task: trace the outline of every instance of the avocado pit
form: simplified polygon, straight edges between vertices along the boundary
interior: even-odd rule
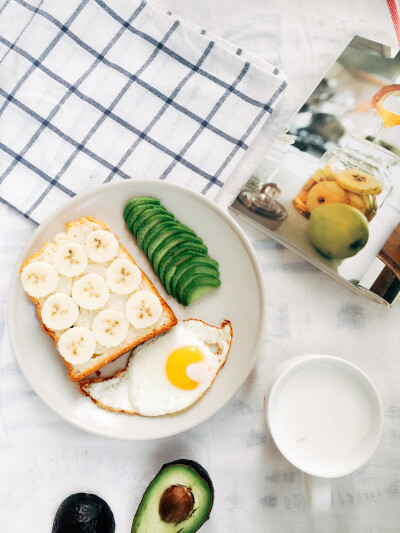
[[[161,519],[165,522],[168,523],[176,524],[185,520],[191,515],[194,507],[194,498],[190,489],[181,485],[173,485],[165,490],[160,500],[159,511]]]

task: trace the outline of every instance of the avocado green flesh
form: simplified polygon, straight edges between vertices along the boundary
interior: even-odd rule
[[[167,212],[162,206],[153,205],[147,206],[149,205],[140,205],[131,211],[126,222],[129,230],[135,235],[136,232],[139,226],[135,223],[143,214],[147,218],[153,215],[160,214],[165,214],[169,215],[170,219],[174,220],[173,215]]]
[[[205,276],[200,276],[193,279],[186,285],[183,294],[179,295],[180,297],[180,302],[185,306],[187,306],[201,296],[207,292],[221,285],[221,283],[219,279],[204,275]]]
[[[176,244],[187,241],[190,242],[195,242],[200,244],[204,246],[205,251],[207,252],[207,249],[200,239],[183,229],[180,229],[180,227],[170,227],[164,231],[163,231],[150,242],[147,249],[147,254],[149,259],[153,264],[154,268],[154,261],[153,263],[154,256],[162,250],[166,252],[171,248],[171,241],[176,240]],[[157,274],[156,267],[154,269]]]
[[[163,241],[159,245],[154,252],[152,256],[152,262],[155,273],[159,276],[159,265],[161,260],[168,252],[170,250],[184,243],[190,242],[198,244],[205,254],[207,253],[207,247],[199,240],[186,232],[182,231],[183,232],[178,232],[172,235]]]
[[[162,261],[159,266],[160,274],[160,278],[168,294],[171,294],[171,282],[175,274],[179,268],[182,268],[194,263],[199,264],[203,263],[213,265],[218,271],[218,262],[214,260],[207,255],[201,255],[191,252],[183,251],[165,262],[163,266]]]
[[[172,294],[181,303],[187,305],[202,294],[220,285],[218,263],[208,255],[208,248],[192,229],[175,219],[174,215],[161,205],[159,200],[151,197],[138,197],[132,199],[124,208],[124,218],[131,233],[136,237],[138,244],[152,264],[154,271],[159,277],[168,294]],[[203,290],[198,286],[202,281],[205,285]]]
[[[193,533],[198,530],[208,517],[212,502],[212,496],[209,488],[206,482],[193,470],[187,466],[178,464],[166,468],[154,479],[148,487],[145,493],[135,516],[132,527],[132,533]],[[163,522],[159,513],[159,506],[162,495],[171,485],[181,485],[190,489],[194,498],[194,507],[191,516],[178,524],[174,524]]]
[[[206,274],[219,279],[219,272],[215,267],[205,264],[189,262],[189,264],[180,269],[176,272],[172,280],[171,285],[171,293],[176,299],[178,294],[183,294],[184,290],[186,286],[192,279],[201,274]]]
[[[129,201],[126,205],[123,212],[123,217],[126,222],[131,210],[132,210],[136,207],[143,204],[152,205],[158,205],[161,203],[158,199],[150,197],[138,197]]]
[[[146,220],[146,224],[142,225],[137,231],[135,236],[137,241],[140,248],[143,249],[143,242],[146,236],[153,227],[161,222],[166,221],[171,221],[171,217],[169,213],[167,214],[152,214],[152,216]]]
[[[165,216],[169,220],[174,220],[173,215],[165,210],[162,206],[149,206],[144,210],[142,210],[138,216],[132,221],[130,226],[128,226],[131,232],[136,236],[137,232],[147,220],[157,215],[161,215]]]
[[[206,254],[203,247],[198,245],[198,243],[187,242],[169,250],[163,257],[160,262],[159,266],[160,278],[165,287],[164,280],[169,271],[170,264],[177,259],[175,258],[182,257],[185,253],[188,257],[193,256],[203,256]]]
[[[148,258],[148,248],[152,240],[158,236],[163,232],[172,227],[176,227],[176,220],[171,220],[169,221],[163,221],[155,226],[148,232],[143,241],[143,250]]]

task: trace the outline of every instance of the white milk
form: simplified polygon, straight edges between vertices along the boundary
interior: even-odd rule
[[[376,407],[361,381],[347,369],[328,362],[319,361],[317,364],[300,366],[289,376],[276,399],[276,421],[286,446],[301,460],[309,464],[330,466],[333,474],[338,463],[351,459],[361,452],[375,433],[376,419]]]

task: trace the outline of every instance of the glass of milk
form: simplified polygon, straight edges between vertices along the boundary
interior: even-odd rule
[[[331,479],[352,473],[368,461],[378,446],[383,430],[383,407],[378,391],[368,376],[360,369],[351,363],[336,357],[324,355],[307,355],[292,358],[278,369],[276,378],[265,394],[266,418],[272,436],[279,450],[292,464],[304,472],[308,499],[311,511],[315,513],[328,512],[331,506]]]

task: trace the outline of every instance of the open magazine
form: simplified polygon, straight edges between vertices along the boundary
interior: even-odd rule
[[[364,293],[380,303],[391,305],[400,289],[400,51],[356,36],[350,43],[267,153],[264,159],[233,201],[230,208],[287,247],[354,290]]]

